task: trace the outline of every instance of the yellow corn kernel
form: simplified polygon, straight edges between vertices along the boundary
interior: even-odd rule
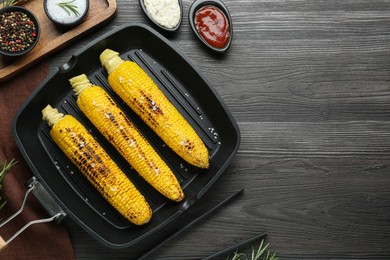
[[[209,168],[209,156],[208,151],[203,142],[192,127],[168,99],[142,68],[132,61],[125,61],[119,57],[118,53],[108,49],[101,53],[100,58],[101,63],[106,69],[109,74],[108,81],[112,88],[126,103],[170,148],[186,161],[191,164],[201,168]]]
[[[149,222],[152,215],[152,211],[145,199],[133,184],[121,170],[82,124],[70,115],[63,115],[49,105],[42,110],[43,119],[47,121],[52,128],[50,134],[54,141],[72,162],[107,201],[119,212],[130,221],[138,226]]]
[[[101,87],[92,85],[84,73],[71,79],[70,82],[77,96],[77,104],[80,109],[106,138],[141,176],[158,191],[169,199],[176,201],[180,201],[184,199],[184,194],[176,177],[170,169],[153,148],[137,129],[129,120],[124,113]]]

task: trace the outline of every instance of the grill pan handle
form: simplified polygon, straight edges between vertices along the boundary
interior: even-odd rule
[[[32,188],[32,192],[34,195],[43,206],[50,215],[50,216],[54,216],[59,214],[62,216],[57,218],[56,217],[55,222],[58,224],[66,215],[66,214],[63,210],[48,192],[38,180],[34,175],[26,184],[26,186],[28,189]]]
[[[27,190],[24,196],[24,198],[20,209],[0,224],[0,228],[9,222],[17,216],[23,211],[28,195],[32,192],[34,195],[43,206],[50,215],[50,217],[48,218],[41,219],[30,221],[7,240],[4,240],[0,235],[0,251],[4,249],[7,245],[21,233],[30,226],[34,224],[45,223],[49,222],[54,221],[58,224],[66,215],[66,214],[58,204],[54,200],[52,197],[37,179],[36,177],[32,177],[26,184]]]

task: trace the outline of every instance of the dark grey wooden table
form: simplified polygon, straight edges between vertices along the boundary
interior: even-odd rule
[[[187,14],[192,1],[184,0],[184,21],[178,33],[164,35],[199,68],[220,95],[239,125],[241,132],[241,144],[236,156],[221,178],[203,198],[203,204],[212,205],[240,188],[246,188],[242,195],[169,242],[153,254],[149,259],[200,259],[263,231],[268,233],[266,240],[281,259],[390,259],[390,0],[318,0],[314,1],[296,0],[265,1],[261,0],[225,0],[234,22],[234,38],[230,50],[224,55],[215,55],[201,45],[190,29]],[[54,68],[66,62],[73,53],[90,41],[120,25],[137,22],[151,25],[142,12],[137,0],[117,0],[118,14],[112,22],[50,57],[50,66]],[[149,247],[143,247],[115,250],[103,246],[75,224],[67,223],[77,259],[133,259]],[[258,240],[245,248],[257,247]]]

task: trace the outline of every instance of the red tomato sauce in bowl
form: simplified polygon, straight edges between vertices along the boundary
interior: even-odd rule
[[[196,11],[194,19],[195,21],[195,26],[198,32],[205,41],[212,46],[216,48],[223,48],[229,43],[230,37],[230,32],[229,23],[225,14],[218,7],[211,5],[206,5]]]

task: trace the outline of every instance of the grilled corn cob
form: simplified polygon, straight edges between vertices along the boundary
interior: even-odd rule
[[[101,87],[92,85],[84,73],[71,79],[70,82],[77,96],[77,104],[80,109],[98,129],[111,143],[144,179],[163,195],[172,200],[177,201],[183,200],[184,194],[176,177],[170,169],[148,142],[141,134],[109,96]]]
[[[111,205],[130,221],[138,226],[146,223],[150,220],[152,213],[150,206],[145,199],[132,183],[103,149],[82,124],[70,115],[64,115],[60,113],[49,105],[42,110],[43,119],[47,121],[52,128],[50,134],[53,140],[99,192]]]
[[[191,164],[201,168],[209,168],[209,155],[206,147],[195,131],[142,68],[132,61],[125,61],[119,57],[118,53],[108,49],[101,53],[100,58],[101,63],[106,69],[109,75],[108,81],[113,89],[127,104],[130,108],[134,110],[157,135],[174,151],[186,161]]]

